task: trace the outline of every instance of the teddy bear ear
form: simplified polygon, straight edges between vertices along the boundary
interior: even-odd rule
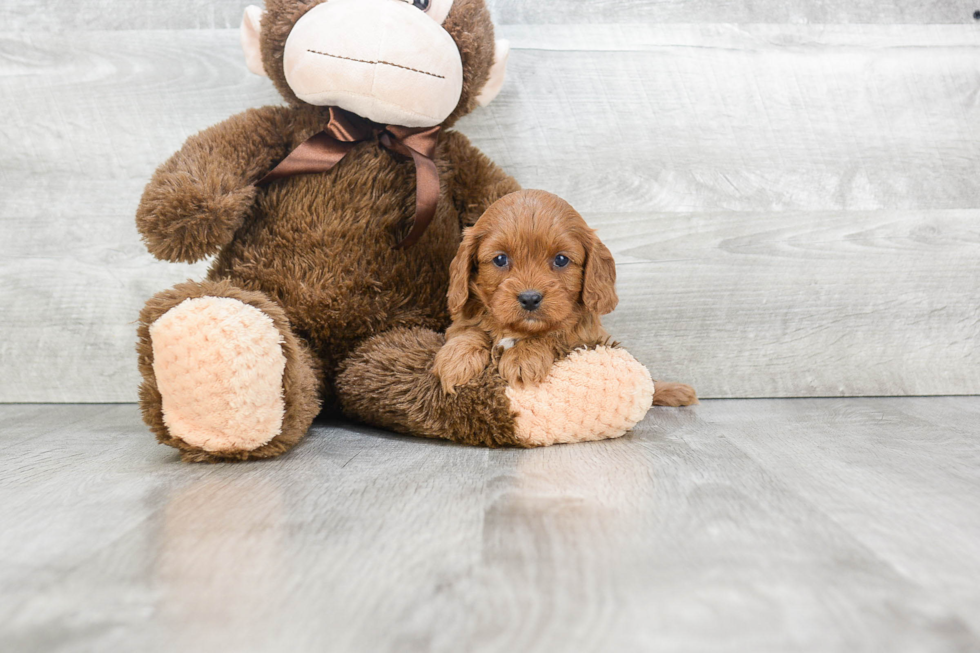
[[[261,20],[265,13],[264,9],[258,6],[252,5],[245,8],[240,33],[241,44],[245,55],[247,67],[255,75],[268,76],[264,69],[262,61],[260,40],[261,32]]]
[[[509,41],[501,39],[496,41],[495,48],[494,62],[491,68],[488,80],[478,96],[477,101],[480,106],[486,106],[497,96],[501,89],[505,79],[506,69],[510,48]]]

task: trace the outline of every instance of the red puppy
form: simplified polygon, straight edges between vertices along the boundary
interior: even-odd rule
[[[453,321],[446,334],[446,345],[437,353],[433,370],[449,394],[496,360],[501,376],[511,384],[536,383],[544,380],[555,361],[576,348],[609,344],[609,335],[602,326],[600,316],[611,312],[619,302],[615,289],[616,270],[613,256],[579,214],[565,200],[544,191],[526,190],[510,194],[495,202],[465,234],[461,246],[450,267],[449,308]],[[689,385],[656,383],[654,403],[661,405],[687,405],[698,401]]]

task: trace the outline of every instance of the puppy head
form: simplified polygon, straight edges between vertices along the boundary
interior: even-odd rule
[[[522,335],[535,335],[570,328],[587,315],[601,315],[611,312],[618,303],[615,287],[616,270],[612,255],[576,211],[566,202],[553,194],[536,190],[524,190],[507,195],[493,204],[476,223],[464,233],[463,241],[450,269],[449,308],[454,320],[488,316],[500,331]]]

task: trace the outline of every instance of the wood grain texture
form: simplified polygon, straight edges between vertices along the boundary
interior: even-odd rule
[[[886,24],[972,23],[975,5],[966,0],[888,0],[881,2],[865,0],[821,0],[817,2],[801,0],[555,0],[487,0],[500,24],[688,23],[865,24]]]
[[[938,24],[970,23],[975,6],[968,0],[822,0],[818,2],[796,0],[616,0],[486,0],[498,24],[685,23],[713,23]],[[0,4],[0,29],[11,31],[58,29],[109,30],[154,29],[205,29],[238,27],[244,7],[250,4],[262,4],[261,0],[212,0],[208,2],[177,0],[137,3],[124,0],[87,0],[83,3],[64,0],[20,0]]]
[[[980,117],[980,33],[973,26],[561,25],[502,27],[515,46],[509,80],[497,101],[460,124],[480,148],[526,185],[561,193],[598,226],[620,261],[621,308],[610,319],[611,330],[660,376],[692,380],[704,396],[980,393],[976,361],[978,228]],[[137,385],[131,323],[152,293],[203,273],[204,267],[156,263],[138,241],[132,218],[143,185],[155,168],[191,134],[248,107],[278,102],[267,80],[249,76],[242,63],[235,29],[7,34],[0,36],[0,94],[18,100],[0,104],[0,218],[4,237],[0,239],[0,326],[0,401],[129,401]]]
[[[240,25],[245,7],[251,4],[263,5],[262,0],[164,0],[153,2],[127,2],[123,0],[86,0],[82,3],[68,0],[19,0],[15,2],[5,2],[0,8],[0,24],[5,31],[76,30],[159,30],[236,28]]]
[[[980,542],[980,513],[969,495],[979,487],[978,478],[966,469],[980,467],[980,449],[976,445],[980,420],[980,403],[947,397],[929,402],[895,402],[883,405],[874,400],[842,402],[817,401],[765,404],[777,411],[775,421],[753,401],[709,405],[704,418],[726,425],[726,437],[808,502],[831,515],[860,542],[925,589],[942,591],[971,622],[980,615],[980,597],[975,590],[980,576],[980,559],[971,554]],[[805,437],[787,437],[784,422],[790,419],[808,425]],[[861,487],[868,478],[874,478],[874,488]],[[934,490],[937,480],[943,484],[943,491]],[[870,523],[865,516],[874,513],[878,517]],[[906,519],[919,514],[911,524]],[[935,522],[928,515],[940,517]]]
[[[842,210],[976,208],[980,191],[977,156],[980,113],[975,97],[980,81],[980,31],[972,27],[855,27],[711,26],[515,27],[505,31],[517,49],[504,93],[485,110],[460,123],[485,152],[527,186],[546,188],[566,198],[581,211]]]
[[[974,394],[980,392],[980,210],[944,211],[802,212],[586,215],[618,259],[620,307],[604,321],[609,331],[650,368],[655,378],[684,380],[709,397],[820,396]]]
[[[710,401],[692,409],[654,409],[632,434],[619,440],[526,451],[481,449],[395,436],[341,424],[318,424],[311,436],[286,457],[259,464],[187,465],[147,436],[135,406],[0,406],[0,649],[14,651],[171,650],[476,652],[723,651],[871,652],[973,651],[980,649],[980,398]]]

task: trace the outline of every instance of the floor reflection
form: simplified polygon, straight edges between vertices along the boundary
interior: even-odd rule
[[[165,508],[156,575],[162,590],[160,606],[161,616],[199,645],[202,637],[220,631],[225,647],[229,644],[228,636],[234,633],[244,641],[261,634],[269,635],[269,629],[283,622],[282,607],[287,594],[283,579],[288,578],[284,508],[281,489],[274,483],[253,476],[230,479],[220,478],[204,479],[182,487],[170,497]]]

